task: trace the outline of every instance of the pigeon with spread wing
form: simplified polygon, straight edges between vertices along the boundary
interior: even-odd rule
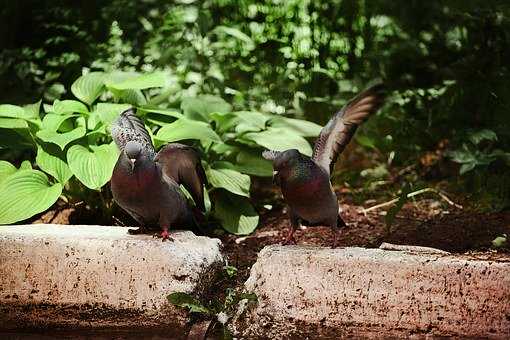
[[[191,195],[196,205],[201,210],[205,212],[203,186],[206,181],[205,173],[202,167],[198,153],[191,147],[176,143],[167,144],[156,154],[152,141],[142,121],[136,115],[132,108],[122,112],[111,128],[112,137],[120,150],[120,154],[111,178],[111,189],[114,200],[136,220],[142,226],[137,230],[130,230],[130,233],[140,233],[154,226],[160,226],[162,240],[169,239],[169,227],[177,227],[196,226],[193,209],[189,205],[179,186],[182,184]]]
[[[336,161],[353,136],[358,126],[379,109],[383,102],[382,85],[378,84],[363,91],[345,105],[340,111],[336,113],[322,129],[315,143],[312,157],[305,156],[295,149],[281,151],[267,150],[263,152],[263,157],[272,161],[274,172],[274,182],[279,184],[284,198],[287,204],[291,227],[285,242],[287,244],[295,243],[293,235],[295,231],[300,224],[311,226],[330,226],[335,230],[334,246],[336,246],[338,234],[345,224],[340,215],[338,202],[330,181],[330,176]]]

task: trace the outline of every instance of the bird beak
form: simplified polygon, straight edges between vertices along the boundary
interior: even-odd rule
[[[134,170],[134,166],[135,166],[136,159],[132,159],[130,158],[129,160],[131,165],[131,169]]]
[[[279,171],[275,170],[273,172],[273,184],[279,185],[280,183]]]

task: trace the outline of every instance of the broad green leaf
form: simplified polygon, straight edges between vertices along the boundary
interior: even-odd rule
[[[24,106],[23,108],[27,117],[38,119],[41,117],[39,117],[41,102],[42,102],[40,99],[39,101],[33,104],[29,104],[25,105]]]
[[[164,87],[166,83],[166,72],[154,72],[152,73],[142,74],[133,76],[127,79],[122,80],[118,81],[112,80],[108,80],[107,87],[119,90],[127,90],[129,89],[134,90],[138,89],[138,90],[157,87]]]
[[[67,158],[68,164],[73,174],[86,186],[91,189],[99,189],[110,180],[114,167],[118,157],[118,151],[114,143],[97,146],[91,146],[91,150],[81,145],[72,145],[67,152]]]
[[[28,125],[26,121],[22,119],[12,118],[8,118],[0,117],[0,128],[13,129],[28,129]]]
[[[144,95],[141,90],[136,89],[132,89],[120,90],[113,88],[109,88],[109,89],[117,100],[131,104],[133,106],[139,106],[147,104],[147,101]]]
[[[237,116],[235,130],[238,133],[243,133],[249,131],[259,131],[264,129],[269,118],[268,116],[258,112],[248,111],[239,111],[233,113]]]
[[[68,114],[62,115],[51,113],[47,113],[44,117],[42,121],[41,129],[44,130],[57,131],[67,119],[79,116],[75,114]]]
[[[78,78],[71,86],[71,90],[75,97],[87,104],[90,105],[100,96],[104,89],[105,74],[101,72],[92,72]]]
[[[95,107],[91,116],[97,116],[101,122],[108,126],[124,111],[132,107],[132,105],[128,104],[103,103],[102,103],[98,103]]]
[[[164,126],[156,133],[156,138],[163,141],[170,142],[188,139],[196,139],[201,140],[221,142],[220,138],[208,124],[204,122],[196,121],[184,118],[181,118],[170,124]]]
[[[214,212],[214,216],[219,219],[224,229],[231,233],[238,235],[246,235],[252,233],[258,225],[259,217],[247,198],[235,195],[229,194],[225,192],[217,193],[215,203]]]
[[[17,171],[16,167],[10,163],[6,161],[2,160],[0,160],[0,184],[9,176]]]
[[[237,155],[236,162],[236,169],[241,172],[252,175],[259,176],[264,176],[268,177],[272,176],[273,169],[272,167],[272,163],[262,157],[260,152],[254,152],[242,151]]]
[[[82,126],[78,126],[72,130],[64,133],[60,133],[56,131],[46,130],[41,130],[36,133],[37,137],[48,143],[53,143],[59,146],[63,150],[69,143],[82,137],[86,134],[86,129]]]
[[[16,105],[6,104],[1,104],[0,107],[0,117],[16,118],[28,120],[39,119],[39,116],[35,114],[35,111],[21,107]]]
[[[182,118],[183,116],[182,114],[173,109],[166,109],[154,108],[143,106],[138,108],[141,109],[139,110],[149,113],[155,113],[167,116],[178,118]]]
[[[42,172],[37,170],[20,170],[5,179],[0,186],[0,224],[9,224],[24,220],[44,211],[53,205],[58,199],[62,192],[62,185],[58,183],[51,185],[48,180],[47,176]]]
[[[36,162],[39,168],[53,176],[59,182],[64,186],[71,177],[72,177],[72,173],[64,158],[61,151],[59,150],[51,144],[48,144],[43,147],[42,145],[38,145],[38,149],[36,158]]]
[[[306,137],[313,137],[318,136],[322,128],[320,125],[304,120],[288,118],[284,117],[278,117],[271,119],[270,125],[274,128],[288,129],[301,136]]]
[[[208,180],[213,187],[218,188],[223,188],[229,191],[238,195],[249,197],[249,191],[251,183],[250,177],[235,170],[226,168],[219,168],[215,169],[211,168],[207,168],[206,172]]]
[[[209,95],[204,95],[196,97],[188,97],[183,99],[181,103],[181,108],[185,116],[191,119],[209,121],[209,114],[214,112],[226,113],[232,111],[232,106],[220,97],[213,96]]]
[[[72,100],[65,100],[61,101],[59,100],[55,100],[53,104],[53,112],[60,115],[66,114],[77,113],[82,113],[86,114],[89,112],[86,106],[82,103],[78,101]]]
[[[265,148],[278,151],[282,151],[290,149],[298,149],[303,154],[310,156],[312,153],[312,149],[307,140],[300,136],[285,130],[271,128],[267,130],[259,132],[251,132],[244,135],[241,137],[244,139],[250,140]]]
[[[187,293],[181,292],[175,292],[167,296],[168,301],[176,306],[184,308],[188,308],[190,312],[196,313],[213,314],[210,310],[206,307],[197,299]]]
[[[21,164],[19,170],[31,170],[32,168],[31,162],[28,160],[23,160]]]

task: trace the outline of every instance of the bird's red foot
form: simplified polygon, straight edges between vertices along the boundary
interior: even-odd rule
[[[167,230],[163,230],[160,234],[160,236],[162,239],[162,241],[169,240],[169,241],[173,241],[173,240],[170,236],[169,232]]]

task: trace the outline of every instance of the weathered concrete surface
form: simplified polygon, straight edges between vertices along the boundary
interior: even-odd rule
[[[192,292],[198,295],[203,293],[223,263],[219,240],[196,236],[187,230],[172,233],[173,242],[164,242],[149,235],[127,235],[127,228],[96,226],[22,225],[0,227],[0,329],[27,327],[43,328],[48,327],[96,328],[109,327],[167,327],[176,330],[183,327],[187,318],[185,314],[167,303],[166,296],[172,292]]]
[[[403,252],[356,248],[331,249],[296,246],[269,246],[262,250],[248,280],[245,284],[246,290],[258,294],[258,303],[254,307],[245,309],[237,318],[233,326],[238,335],[254,338],[331,338],[360,335],[379,338],[384,337],[406,336],[427,337],[431,335],[508,338],[510,333],[510,260],[492,261],[467,259],[467,257],[435,254],[411,254]]]

